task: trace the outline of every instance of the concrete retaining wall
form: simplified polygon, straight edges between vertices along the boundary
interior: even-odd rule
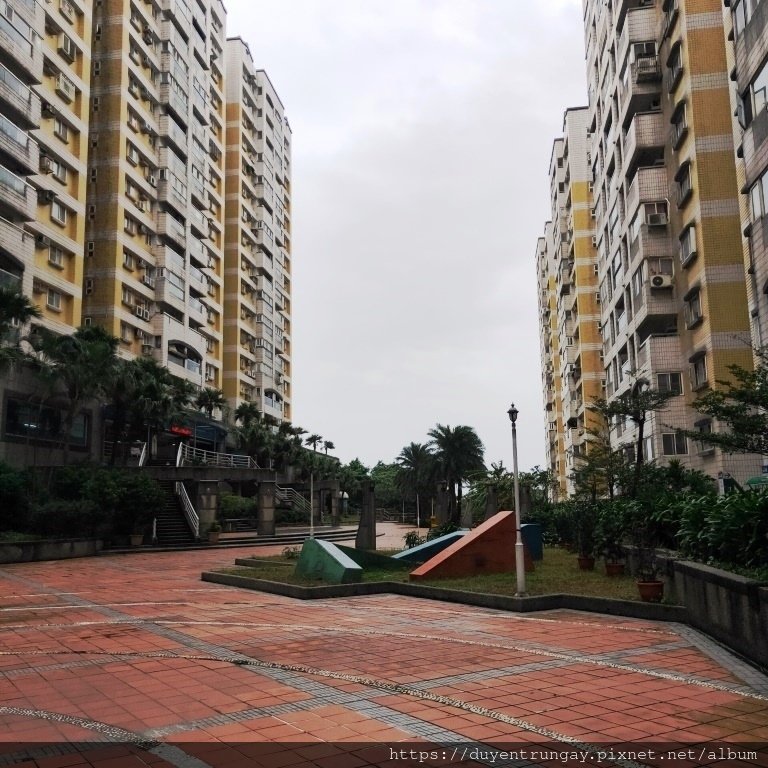
[[[28,541],[0,543],[0,564],[66,559],[96,555],[103,547],[102,540],[84,539],[73,539],[71,540],[50,540]]]
[[[745,657],[764,667],[768,666],[768,585],[757,581],[694,562],[678,561],[673,564],[669,585],[676,602],[686,607],[689,624],[703,631]]]

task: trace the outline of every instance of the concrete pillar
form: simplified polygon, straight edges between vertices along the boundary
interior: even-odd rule
[[[448,522],[449,516],[449,494],[445,483],[441,482],[437,484],[437,492],[435,514],[437,527],[444,525]]]
[[[489,487],[487,490],[485,506],[484,520],[488,520],[499,511],[498,502],[498,495],[496,489]]]
[[[331,491],[331,525],[337,528],[340,524],[340,493],[337,487]]]
[[[200,532],[204,535],[212,522],[217,519],[219,507],[219,485],[217,481],[198,481],[196,484],[196,492],[193,500],[193,504],[200,520]]]
[[[275,481],[263,481],[259,484],[258,495],[257,531],[259,536],[275,536],[275,514],[276,496]]]
[[[355,545],[357,549],[376,550],[376,528],[374,482],[368,481],[363,481],[361,485],[362,505],[360,522],[356,537],[356,543]]]

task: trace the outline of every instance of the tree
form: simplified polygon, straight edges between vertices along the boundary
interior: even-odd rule
[[[644,461],[644,428],[649,414],[663,409],[675,393],[671,391],[664,392],[650,388],[647,379],[637,379],[631,388],[609,402],[602,398],[594,400],[590,408],[602,416],[606,424],[610,425],[615,417],[629,418],[637,428],[637,435],[634,448],[635,462],[635,467],[630,483],[630,495],[634,496],[637,490]]]
[[[64,463],[68,462],[71,432],[76,417],[86,402],[102,394],[106,387],[117,359],[116,352],[119,341],[99,325],[79,328],[74,334],[65,336],[57,335],[43,328],[39,329],[33,342],[33,347],[36,353],[36,364],[38,375],[46,384],[51,395],[62,395],[64,402],[61,429]]]
[[[576,495],[580,497],[588,496],[594,501],[607,495],[610,500],[614,498],[620,480],[626,473],[626,458],[622,451],[612,449],[609,428],[605,423],[601,428],[587,430],[586,453],[579,457],[571,477],[574,483]]]
[[[428,434],[431,439],[430,446],[434,449],[440,473],[448,485],[450,496],[450,515],[457,525],[461,520],[462,485],[472,472],[485,471],[484,458],[484,446],[472,427],[462,426],[453,427],[437,424]]]
[[[309,437],[305,438],[305,445],[311,445],[315,452],[318,444],[322,441],[322,436],[318,434],[311,434]]]
[[[204,411],[208,418],[212,419],[214,410],[218,409],[223,410],[226,405],[226,399],[222,390],[214,388],[204,387],[197,395],[195,399],[195,405],[199,408]]]
[[[19,348],[19,340],[14,333],[15,326],[22,326],[34,318],[39,318],[41,314],[39,308],[30,301],[28,297],[18,291],[0,286],[0,371],[8,365],[16,363],[25,358]]]
[[[235,423],[239,423],[244,426],[248,426],[255,421],[258,421],[261,416],[261,412],[255,403],[243,401],[237,407],[234,412]]]
[[[768,347],[756,352],[758,362],[753,370],[747,370],[737,365],[728,366],[733,377],[731,381],[717,381],[723,388],[706,392],[693,403],[695,409],[726,426],[728,430],[707,433],[690,431],[684,432],[690,439],[719,447],[728,452],[768,454]]]
[[[430,447],[425,444],[412,442],[403,448],[395,461],[398,468],[398,482],[406,493],[411,493],[415,496],[417,524],[421,519],[420,500],[425,491],[432,492],[430,487],[434,481],[435,457]]]
[[[335,444],[331,441],[327,440],[324,440],[323,443],[324,451],[327,456],[328,450],[332,450],[335,449]]]

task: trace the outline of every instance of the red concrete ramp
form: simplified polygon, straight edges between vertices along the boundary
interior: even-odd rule
[[[461,577],[489,573],[515,572],[515,512],[502,510],[410,573],[409,578],[415,581],[426,579]],[[532,570],[532,562],[526,551],[526,570]]]

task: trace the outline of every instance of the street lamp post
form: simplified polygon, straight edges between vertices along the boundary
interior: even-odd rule
[[[507,412],[511,423],[512,434],[514,493],[516,534],[515,549],[516,583],[516,596],[526,596],[526,583],[524,553],[524,547],[522,539],[521,520],[519,479],[517,449],[516,422],[519,412],[513,402]]]

